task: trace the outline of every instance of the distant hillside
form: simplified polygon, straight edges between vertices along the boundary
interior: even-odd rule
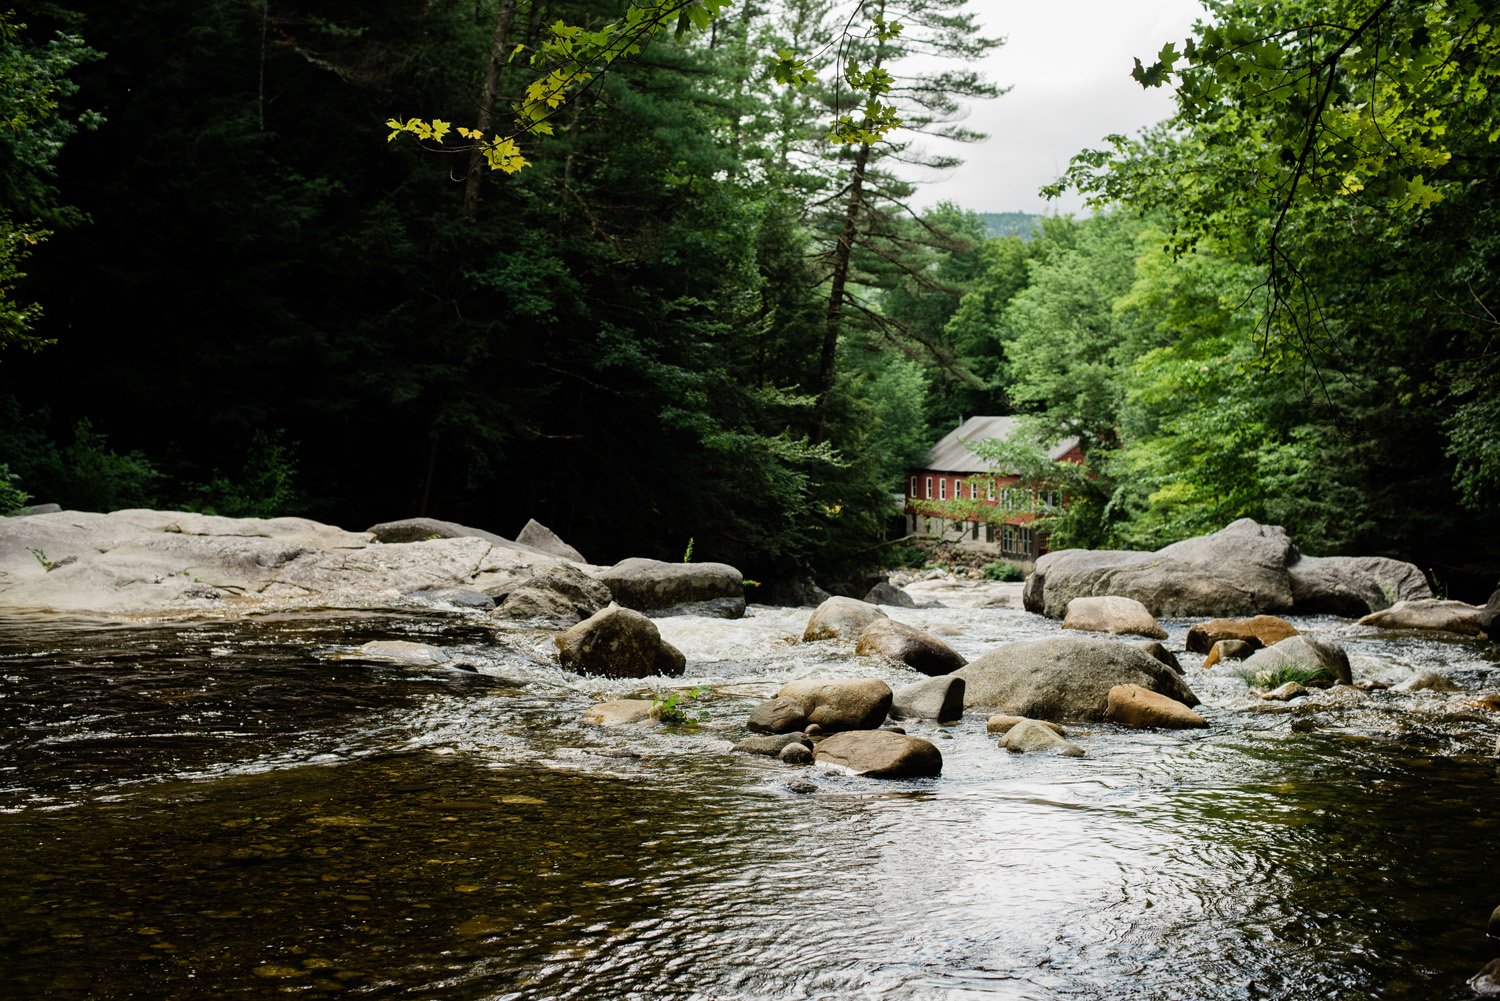
[[[978,213],[985,224],[987,235],[993,238],[1005,236],[1017,236],[1028,240],[1039,223],[1041,216],[1023,212],[1003,212],[1001,213]]]

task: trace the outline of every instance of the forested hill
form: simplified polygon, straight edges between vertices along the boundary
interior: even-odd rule
[[[73,508],[182,507],[236,515],[303,514],[353,528],[423,513],[511,535],[535,516],[600,563],[632,555],[732,561],[758,577],[867,559],[886,536],[890,491],[959,415],[1023,414],[1037,441],[1079,436],[1087,465],[1058,471],[1020,446],[997,460],[1070,497],[1065,514],[1048,519],[1054,545],[1151,548],[1246,516],[1284,525],[1307,553],[1385,554],[1415,561],[1453,594],[1488,592],[1500,567],[1499,173],[1500,91],[1484,84],[1500,57],[1490,7],[1461,1],[1419,33],[1390,5],[1315,0],[1305,21],[1267,5],[1229,3],[1186,56],[1139,69],[1142,83],[1178,82],[1178,113],[1163,128],[1079,155],[1065,182],[1113,209],[1089,220],[939,208],[912,214],[914,132],[876,135],[877,118],[975,140],[957,121],[997,89],[965,70],[991,49],[965,0],[933,0],[892,28],[871,23],[843,36],[852,6],[800,0],[729,7],[689,0],[698,15],[570,91],[545,117],[551,136],[520,136],[525,170],[495,173],[442,137],[491,103],[496,131],[569,39],[627,8],[578,0],[491,0],[395,5],[149,0],[133,4],[32,3],[0,18],[0,333],[0,507],[51,500]],[[879,102],[849,104],[844,53]],[[1290,94],[1319,94],[1325,116],[1311,119]],[[1238,36],[1266,39],[1252,54],[1229,42]],[[1277,79],[1241,63],[1263,56]],[[856,104],[876,117],[838,118]]]

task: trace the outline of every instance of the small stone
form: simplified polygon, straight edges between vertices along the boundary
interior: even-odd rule
[[[433,665],[447,663],[450,659],[447,653],[439,648],[428,644],[399,640],[378,640],[369,642],[358,648],[357,654],[364,658],[391,663],[409,665]]]
[[[1369,692],[1391,688],[1387,683],[1373,679],[1362,679],[1353,683],[1353,687],[1361,691]]]
[[[823,728],[818,723],[810,723],[804,728],[803,732],[809,737],[821,736],[824,732]]]
[[[583,715],[583,722],[599,725],[618,725],[639,723],[650,719],[653,702],[637,698],[611,701],[595,705]]]
[[[1066,740],[1047,725],[1044,721],[1021,719],[1005,733],[997,746],[1013,753],[1024,753],[1038,751],[1053,750],[1064,756],[1076,757],[1085,755],[1083,748]]]
[[[797,740],[784,746],[777,756],[779,760],[787,764],[796,765],[810,765],[813,760],[813,752],[808,746]]]
[[[903,727],[896,725],[887,725],[881,728],[881,729],[886,731],[904,735],[907,731]]]
[[[1202,728],[1208,725],[1206,720],[1183,703],[1138,685],[1125,684],[1113,686],[1109,691],[1105,719],[1116,724],[1136,728]]]
[[[1230,660],[1245,660],[1262,646],[1259,640],[1252,638],[1247,640],[1235,639],[1226,639],[1215,641],[1202,666],[1206,670],[1220,663]]]
[[[1442,675],[1431,671],[1421,673],[1397,686],[1394,690],[1405,693],[1413,693],[1426,690],[1437,692],[1458,692],[1463,690],[1461,687]]]
[[[1317,730],[1317,724],[1313,719],[1307,718],[1300,718],[1292,721],[1291,726],[1291,730],[1296,733],[1309,733]]]
[[[1500,997],[1500,959],[1495,959],[1486,964],[1475,976],[1468,981],[1468,985],[1479,998],[1493,998]]]
[[[801,794],[810,794],[818,791],[819,786],[813,781],[803,778],[799,778],[787,783],[786,787],[790,792]]]
[[[749,737],[733,745],[733,750],[737,752],[759,754],[770,756],[779,756],[783,749],[792,744],[805,744],[806,738],[802,732],[791,732],[789,733]]]
[[[1295,681],[1290,681],[1275,689],[1261,695],[1262,700],[1281,701],[1289,701],[1295,698],[1308,696],[1308,689]]]
[[[988,717],[986,727],[987,733],[1005,735],[1017,724],[1026,721],[1026,717],[999,714]],[[1066,737],[1067,733],[1063,727],[1053,722],[1036,720],[1043,725],[1049,728],[1059,736]]]

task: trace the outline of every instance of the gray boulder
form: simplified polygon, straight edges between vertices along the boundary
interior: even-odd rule
[[[742,617],[746,608],[743,579],[739,570],[722,563],[672,563],[640,558],[629,558],[599,573],[598,578],[610,591],[614,601],[624,607],[656,615],[689,614],[734,618]]]
[[[1352,675],[1347,655],[1341,646],[1333,641],[1316,639],[1300,633],[1257,651],[1242,662],[1241,670],[1255,678],[1272,678],[1280,671],[1290,668],[1306,671],[1323,671],[1332,681],[1346,685],[1351,683]]]
[[[685,655],[662,639],[656,625],[639,612],[612,605],[553,638],[562,667],[581,674],[618,678],[638,678],[661,675],[681,676],[685,669]]]
[[[761,703],[753,709],[746,723],[747,728],[758,733],[773,734],[801,733],[808,724],[808,709],[801,700],[778,696]]]
[[[905,591],[893,585],[887,581],[883,581],[872,587],[862,600],[871,604],[898,607],[913,608],[917,607],[915,599]]]
[[[1491,640],[1500,641],[1500,586],[1492,594],[1476,619],[1476,624]]]
[[[1388,607],[1398,602],[1433,597],[1425,576],[1414,564],[1381,557],[1317,557],[1303,556],[1289,567],[1292,585],[1294,611],[1302,615],[1325,614],[1354,618]]]
[[[787,682],[777,693],[778,699],[787,699],[800,704],[809,726],[818,726],[823,733],[876,728],[884,722],[890,710],[893,694],[887,683],[877,679],[810,679]]]
[[[919,718],[945,722],[960,720],[963,714],[963,696],[965,684],[962,679],[949,675],[929,678],[894,690],[889,716],[895,719]]]
[[[1067,605],[1062,629],[1145,636],[1157,640],[1165,639],[1167,635],[1144,605],[1135,599],[1116,595],[1073,598]]]
[[[848,597],[836,596],[825,601],[815,609],[806,626],[802,638],[803,643],[831,639],[855,640],[872,622],[888,617],[880,609],[871,604]]]
[[[534,519],[530,519],[516,538],[517,543],[574,563],[587,564],[586,560],[579,551],[564,541],[551,530]]]
[[[529,577],[512,580],[494,588],[491,593],[498,601],[493,617],[515,620],[542,621],[558,625],[570,625],[592,616],[610,604],[611,592],[607,587],[571,563],[557,563],[539,569]]]
[[[1424,599],[1401,601],[1389,608],[1369,614],[1359,620],[1359,624],[1390,630],[1438,631],[1470,636],[1483,635],[1479,620],[1484,609],[1461,601],[1434,599]]]
[[[1008,644],[991,651],[955,673],[966,681],[965,708],[1047,720],[1098,721],[1104,719],[1110,688],[1120,684],[1136,684],[1189,705],[1199,704],[1196,696],[1176,672],[1133,645],[1110,640],[1078,637],[1056,637],[1040,640]]]
[[[1413,565],[1380,558],[1303,558],[1282,528],[1241,519],[1210,535],[1181,541],[1154,552],[1064,550],[1042,555],[1026,582],[1022,597],[1027,610],[1061,619],[1070,601],[1077,597],[1118,595],[1135,598],[1156,616],[1249,615],[1260,613],[1375,611],[1403,598],[1431,596],[1421,572]]]
[[[1006,729],[997,746],[1013,753],[1025,753],[1043,751],[1053,751],[1064,756],[1079,757],[1085,754],[1084,749],[1067,740],[1044,722],[1031,719],[1022,719]]]
[[[940,639],[906,624],[887,618],[880,618],[873,621],[860,632],[856,645],[856,654],[863,656],[879,656],[908,665],[924,674],[932,676],[949,674],[965,665],[967,660]]]
[[[877,778],[913,778],[938,776],[942,769],[942,755],[936,746],[927,740],[887,730],[867,730],[835,734],[817,744],[814,753],[816,764],[830,766],[858,775]]]

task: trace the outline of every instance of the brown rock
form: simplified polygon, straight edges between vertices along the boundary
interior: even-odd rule
[[[1026,721],[1026,717],[998,714],[989,717],[986,726],[987,733],[1003,735],[1007,733],[1018,724]],[[1059,736],[1066,737],[1067,733],[1064,728],[1056,723],[1049,721],[1038,720],[1038,722],[1050,729]]]
[[[1154,617],[1141,602],[1133,598],[1112,595],[1077,597],[1068,602],[1062,628],[1116,634],[1140,635],[1159,640],[1167,636]]]
[[[1136,728],[1200,728],[1208,725],[1204,718],[1185,705],[1175,700],[1137,685],[1125,684],[1113,687],[1109,692],[1105,719],[1116,724]]]
[[[1085,752],[1081,747],[1066,740],[1044,721],[1021,719],[1005,733],[997,746],[1013,753],[1023,753],[1052,750],[1064,756],[1075,757],[1083,756]]]
[[[817,607],[810,618],[802,637],[803,643],[838,638],[853,640],[858,637],[871,622],[888,617],[875,605],[847,597],[832,597]]]
[[[583,722],[599,725],[618,725],[644,722],[651,718],[652,700],[624,699],[610,701],[593,706],[583,716]]]
[[[824,733],[878,728],[885,720],[892,705],[893,693],[886,683],[877,679],[810,679],[786,683],[777,693],[778,699],[788,699],[800,705],[808,724],[817,726]]]
[[[1289,681],[1272,691],[1266,693],[1261,696],[1263,700],[1274,701],[1289,701],[1295,698],[1306,697],[1309,693],[1306,687],[1294,681]]]
[[[1221,640],[1257,641],[1260,646],[1270,646],[1297,633],[1297,629],[1284,619],[1270,615],[1258,615],[1240,619],[1220,618],[1197,624],[1189,629],[1186,642],[1186,650],[1206,654],[1210,652],[1213,644]]]
[[[777,697],[760,704],[751,713],[746,724],[750,730],[763,733],[778,734],[802,732],[807,722],[807,711],[801,701],[788,698]]]
[[[860,633],[856,645],[856,653],[861,656],[880,656],[903,663],[929,676],[946,675],[964,666],[968,661],[940,639],[906,624],[887,618],[872,620]]]
[[[612,605],[554,637],[562,667],[583,674],[619,678],[633,678],[659,675],[680,676],[685,668],[685,656],[662,639],[656,625],[642,613]]]
[[[924,739],[885,730],[866,730],[835,734],[818,743],[814,753],[816,762],[849,770],[855,774],[878,778],[905,778],[938,776],[942,769],[942,756],[936,745]]]
[[[1215,641],[1202,666],[1206,670],[1222,662],[1246,659],[1262,646],[1259,640],[1253,638],[1246,640],[1237,640],[1231,639]]]

